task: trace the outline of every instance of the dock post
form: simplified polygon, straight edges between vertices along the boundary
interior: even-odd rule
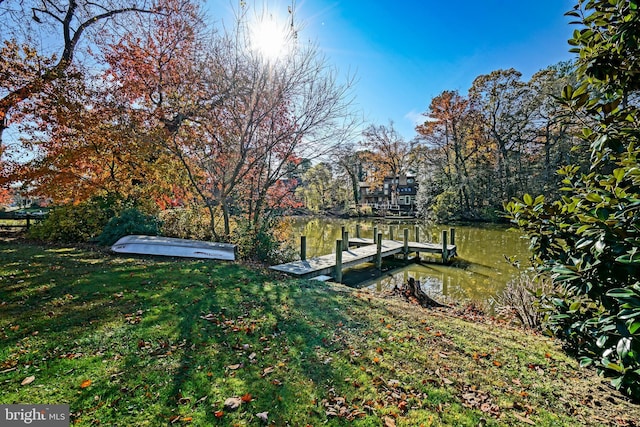
[[[373,243],[376,244],[377,240],[378,231],[378,227],[376,226],[374,226],[373,231]]]
[[[300,259],[303,261],[307,260],[306,259],[306,237],[305,235],[301,235],[300,238]]]
[[[360,238],[361,236],[360,234],[361,228],[360,224],[356,224],[356,238]]]
[[[346,229],[343,234],[343,250],[348,251],[349,249],[349,233]]]
[[[394,240],[394,229],[392,225],[390,225],[389,228],[389,240]]]
[[[403,251],[404,255],[404,260],[407,261],[408,259],[408,244],[409,234],[409,230],[408,228],[404,228],[403,233],[404,231],[404,247]]]
[[[382,253],[381,255],[382,249],[382,233],[377,234],[377,244],[376,263],[376,267],[379,271],[380,270],[382,265]]]
[[[345,239],[345,234],[346,230],[344,225],[343,227],[342,225],[341,230],[341,231],[342,251],[346,250],[348,243]]]
[[[416,225],[415,228],[415,241],[416,243],[420,242],[420,238],[419,233],[420,233],[419,228],[420,227]]]
[[[451,245],[455,245],[455,228],[450,228],[450,243]]]
[[[340,240],[336,240],[336,257],[335,274],[334,272],[335,279],[337,283],[341,283],[342,279],[342,241]]]
[[[29,230],[30,228],[30,214],[27,214],[26,217],[26,229]]]
[[[443,229],[442,234],[442,260],[443,264],[447,264],[448,262],[448,246],[447,231]]]

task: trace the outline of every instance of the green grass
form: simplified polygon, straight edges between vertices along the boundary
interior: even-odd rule
[[[256,267],[208,261],[120,258],[87,249],[45,247],[29,243],[3,241],[0,250],[0,403],[69,403],[75,425],[264,425],[257,414],[267,412],[269,426],[337,425],[378,426],[461,425],[526,425],[527,420],[539,425],[633,425],[640,417],[640,409],[609,390],[592,371],[582,370],[550,340],[503,325],[473,322],[443,312],[424,310],[395,299],[383,299],[365,291],[354,291],[344,286],[283,279]],[[245,398],[237,410],[226,409],[223,402],[230,397]],[[22,386],[22,382],[33,375],[33,381]]]

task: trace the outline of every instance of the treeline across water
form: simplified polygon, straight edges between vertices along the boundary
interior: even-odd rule
[[[388,177],[415,176],[420,185],[417,191],[412,193],[411,206],[423,216],[443,222],[454,220],[499,220],[504,202],[525,193],[544,194],[549,200],[559,197],[557,169],[565,165],[574,164],[586,169],[589,163],[589,148],[580,137],[586,118],[577,116],[559,100],[565,87],[576,83],[574,62],[563,62],[537,72],[528,81],[515,69],[499,70],[477,77],[466,94],[448,90],[433,98],[424,114],[424,122],[416,127],[417,136],[407,141],[396,131],[392,122],[387,125],[371,125],[362,133],[360,142],[339,148],[331,161],[302,167],[295,176],[302,182],[296,193],[306,207],[316,211],[326,210],[348,204],[352,206],[366,202],[366,192],[378,191],[391,204],[405,201],[399,187]]]

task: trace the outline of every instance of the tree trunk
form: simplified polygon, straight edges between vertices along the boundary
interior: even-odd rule
[[[398,289],[396,286],[393,291],[405,297],[408,301],[416,303],[423,307],[428,308],[440,307],[449,308],[447,305],[439,303],[433,299],[423,292],[420,286],[420,281],[416,282],[414,278],[409,278],[407,284],[403,289]]]
[[[226,238],[229,238],[230,234],[230,212],[226,196],[223,200],[222,205],[223,214],[224,226],[224,233]]]

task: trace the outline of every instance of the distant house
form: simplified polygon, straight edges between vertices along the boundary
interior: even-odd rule
[[[418,186],[415,176],[411,175],[403,175],[395,177],[386,177],[381,188],[373,189],[368,183],[360,183],[360,201],[362,205],[370,206],[375,210],[403,212],[413,212],[415,209],[415,202]]]

